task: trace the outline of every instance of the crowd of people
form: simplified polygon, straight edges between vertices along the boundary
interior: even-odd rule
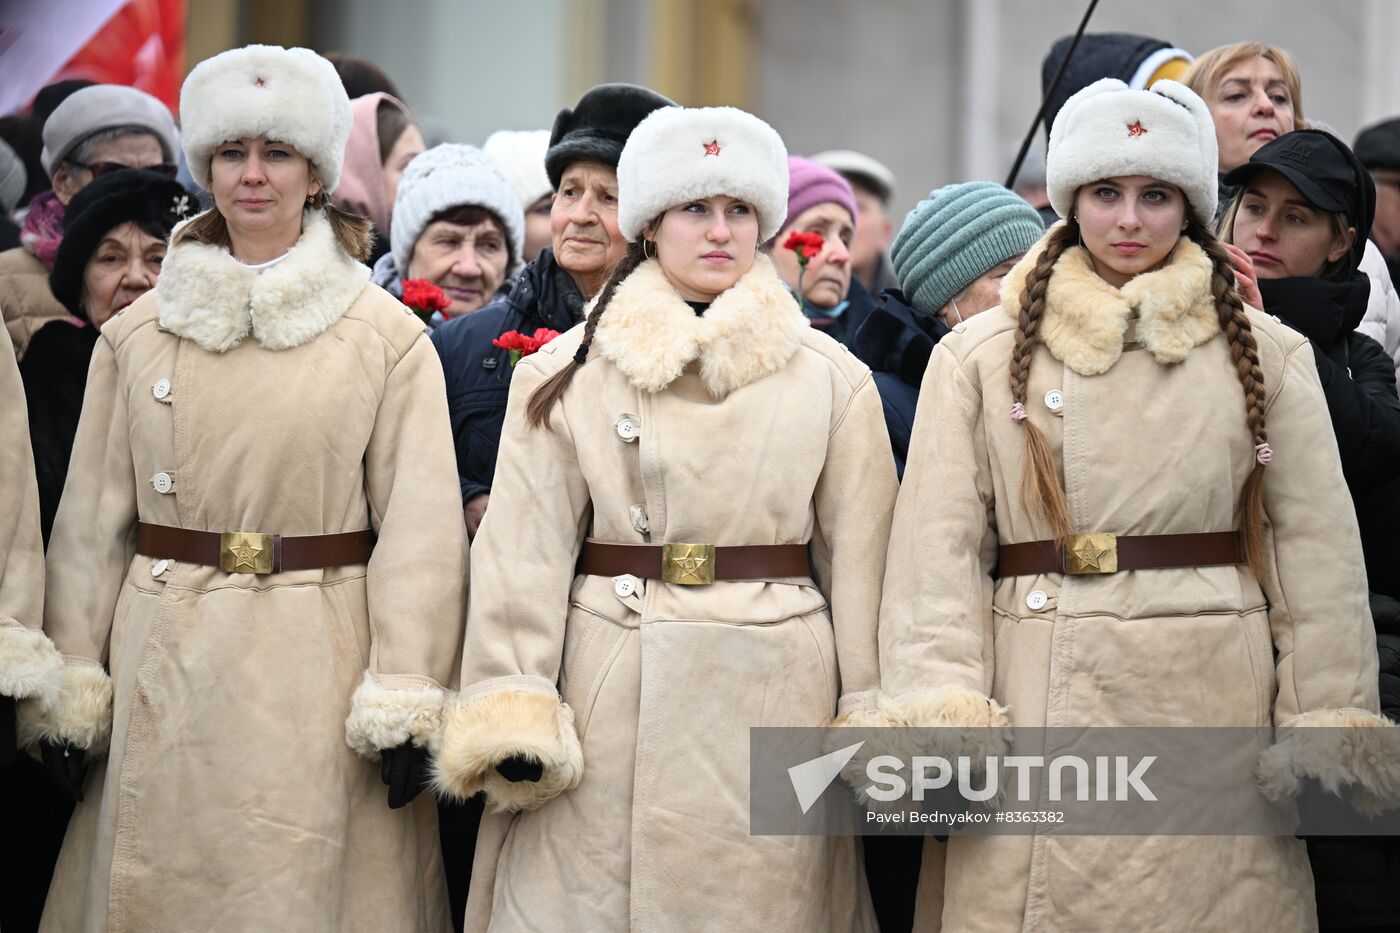
[[[1014,188],[977,180],[936,188],[902,219],[890,214],[898,180],[880,161],[848,147],[800,157],[760,118],[732,107],[687,107],[635,84],[594,86],[543,131],[498,131],[480,146],[430,141],[393,83],[366,61],[264,45],[226,51],[194,66],[180,92],[179,117],[135,88],[64,81],[0,124],[0,302],[12,353],[0,351],[0,930],[14,931],[357,930],[660,930],[1373,929],[1400,923],[1400,845],[1388,838],[970,836],[761,838],[749,834],[749,729],[764,726],[1325,726],[1348,735],[1323,757],[1276,746],[1259,772],[1260,793],[1286,801],[1305,780],[1400,806],[1400,295],[1400,117],[1364,129],[1350,145],[1302,110],[1303,80],[1286,50],[1245,41],[1195,55],[1148,37],[1109,34],[1056,42],[1046,59],[1045,171]]]

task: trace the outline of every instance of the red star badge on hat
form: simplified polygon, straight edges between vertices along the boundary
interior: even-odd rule
[[[711,143],[704,144],[705,156],[710,156],[712,155],[717,157],[720,153],[720,146],[718,145],[717,139],[710,142]]]
[[[261,87],[265,86],[265,80],[259,76],[255,81],[256,86]]]
[[[1139,121],[1135,121],[1134,123],[1128,126],[1128,134],[1133,137],[1141,136],[1147,132],[1146,128]]]

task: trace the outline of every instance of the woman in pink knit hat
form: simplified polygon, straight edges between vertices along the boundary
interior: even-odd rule
[[[780,275],[796,295],[800,284],[802,309],[814,326],[847,345],[874,305],[870,295],[851,275],[850,246],[855,234],[857,210],[854,194],[850,185],[838,172],[801,157],[789,156],[790,183],[787,214],[782,228],[773,242],[772,257]],[[783,246],[792,232],[819,234],[823,240],[821,251],[807,262],[804,270],[799,264],[797,252]]]

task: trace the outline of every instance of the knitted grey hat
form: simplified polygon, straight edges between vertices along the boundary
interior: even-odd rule
[[[469,205],[484,208],[499,218],[508,241],[512,260],[508,274],[514,274],[522,264],[525,222],[522,206],[510,184],[485,154],[474,146],[459,144],[441,144],[420,154],[409,163],[399,184],[393,210],[390,232],[391,252],[400,275],[406,274],[417,239],[434,215],[450,208]]]
[[[15,151],[4,140],[0,140],[0,216],[9,216],[13,213],[26,187],[27,177],[23,162]]]
[[[159,141],[165,161],[175,163],[180,146],[180,138],[170,111],[156,97],[131,87],[107,84],[99,84],[83,88],[68,96],[53,112],[44,123],[41,163],[50,177],[65,158],[88,137],[100,131],[130,126],[143,128]]]
[[[989,182],[971,182],[938,188],[910,212],[890,248],[894,271],[906,298],[920,311],[933,315],[983,274],[1000,263],[1026,252],[1045,232],[1039,214],[1026,201],[1000,185]]]

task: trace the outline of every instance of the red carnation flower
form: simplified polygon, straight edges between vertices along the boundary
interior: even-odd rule
[[[809,260],[819,255],[824,245],[824,239],[819,233],[792,231],[782,246],[786,249],[792,250],[797,253],[799,264],[805,266]]]
[[[493,340],[493,345],[498,348],[508,350],[512,368],[525,356],[533,354],[550,341],[559,336],[560,332],[547,328],[537,328],[532,335],[525,335],[513,330],[505,332]]]
[[[427,324],[435,312],[446,312],[452,303],[442,289],[426,279],[402,279],[402,302],[411,309]]]
[[[799,270],[796,294],[800,307],[805,307],[803,284],[805,269],[811,259],[820,254],[824,246],[824,239],[819,233],[792,231],[783,244],[783,248],[794,251],[799,265]]]

